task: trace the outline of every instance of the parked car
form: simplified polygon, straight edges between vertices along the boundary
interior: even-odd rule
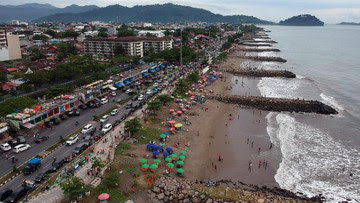
[[[53,173],[54,172],[57,171],[59,169],[65,164],[65,160],[63,159],[61,159],[61,160],[53,162],[52,165],[51,169]]]
[[[41,183],[45,178],[45,173],[39,173],[34,179],[35,182],[37,183]]]
[[[144,95],[141,94],[140,96],[139,94],[138,101],[142,101],[144,99]]]
[[[104,123],[109,120],[109,115],[105,115],[100,119],[100,123]]]
[[[13,192],[14,191],[8,188],[6,188],[0,192],[0,201],[2,201],[9,197]]]
[[[72,110],[68,111],[66,111],[65,114],[70,117],[72,117],[74,115],[74,111]]]
[[[151,95],[152,93],[151,89],[147,90],[146,94]]]
[[[72,145],[78,141],[78,137],[77,136],[73,136],[71,137],[66,141],[66,145],[70,146],[71,145]]]
[[[133,97],[132,96],[131,100],[134,101],[138,100],[138,95]]]
[[[11,150],[11,146],[7,143],[4,143],[0,145],[0,147],[3,151],[7,151]]]
[[[26,142],[26,140],[24,136],[18,136],[17,139],[18,143],[21,144],[27,143]]]
[[[45,141],[49,139],[49,136],[40,136],[42,137],[38,137],[35,139],[35,143],[40,143]]]
[[[116,91],[115,93],[114,91],[109,94],[114,97],[116,96]]]
[[[78,106],[78,108],[84,110],[88,108],[86,105],[82,104]]]
[[[74,154],[78,155],[79,154],[86,149],[89,145],[86,143],[81,143],[77,145],[73,151]]]
[[[24,197],[28,193],[29,189],[26,187],[20,187],[18,188],[14,191],[13,192],[10,196],[6,201],[5,203],[15,203],[17,202]]]
[[[132,108],[132,103],[129,103],[125,105],[126,109],[128,109]]]
[[[103,105],[109,102],[107,98],[102,98],[100,101],[101,104]]]
[[[68,117],[64,114],[60,114],[59,117],[61,120],[66,120],[67,118]]]
[[[57,125],[61,123],[59,122],[61,122],[59,118],[53,118],[52,120],[53,124]]]
[[[92,136],[90,135],[88,135],[84,137],[84,142],[89,143],[87,144],[91,145],[93,140],[92,141]]]
[[[28,144],[20,144],[14,147],[14,151],[15,153],[19,153],[26,150],[30,148],[30,145]]]
[[[88,124],[85,126],[84,127],[82,130],[82,134],[83,132],[84,134],[92,130],[93,128],[94,130],[94,128],[92,124]]]
[[[111,113],[112,117],[113,116],[117,115],[119,111],[117,110],[119,109],[113,109]]]
[[[19,144],[17,140],[15,139],[13,139],[9,141],[8,140],[8,144],[12,147],[13,147]]]
[[[80,110],[76,109],[78,110],[75,110],[74,115],[76,116],[80,116]]]
[[[107,124],[103,127],[101,131],[104,133],[105,133],[109,132],[112,128],[112,124],[109,123]]]

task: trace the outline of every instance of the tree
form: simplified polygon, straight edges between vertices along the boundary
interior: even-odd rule
[[[58,47],[57,60],[59,61],[63,61],[63,60],[71,55],[75,55],[77,54],[77,50],[74,44],[70,43],[63,43],[63,42],[59,44]]]
[[[157,36],[148,32],[146,33],[146,37],[155,37]]]
[[[135,36],[135,35],[134,31],[123,27],[116,30],[118,31],[117,35],[119,37],[134,36]]]
[[[171,96],[172,95],[166,94],[162,94],[164,95],[159,95],[157,99],[162,103],[165,105],[169,102],[171,102],[173,100]]]
[[[112,64],[127,64],[131,62],[131,57],[129,56],[122,56],[121,55],[114,57],[112,60]]]
[[[181,80],[178,80],[176,87],[176,93],[181,94],[179,95],[183,95],[187,92],[189,87],[188,86],[184,80],[183,79],[179,79]]]
[[[197,72],[193,72],[189,74],[187,78],[187,79],[190,83],[194,83],[200,80],[200,77],[198,73]]]
[[[114,46],[113,51],[115,56],[124,55],[125,55],[126,51],[125,53],[125,50],[121,44],[118,44]]]
[[[45,30],[45,34],[47,34],[53,37],[53,38],[57,37],[57,32],[53,31],[55,30],[50,30],[50,29],[46,31]]]
[[[63,38],[72,37],[75,39],[79,36],[79,32],[78,34],[77,32],[72,30],[67,30],[69,31],[65,31],[63,34]]]
[[[207,65],[208,63],[208,58],[203,58],[201,62],[202,65]]]
[[[165,30],[164,33],[165,36],[169,36],[172,35],[172,32],[168,30]]]
[[[31,38],[34,40],[40,40],[45,41],[49,39],[46,35],[35,35]]]
[[[105,165],[102,161],[102,160],[96,157],[95,158],[94,156],[93,161],[91,168],[95,170],[98,170],[96,169],[101,168],[105,166]]]
[[[7,74],[2,72],[0,72],[0,83],[6,83],[8,81]]]
[[[108,34],[105,32],[102,31],[98,33],[98,37],[108,37]]]
[[[36,102],[36,101],[30,98],[31,97],[23,96],[25,97],[11,98],[1,103],[0,108],[0,116],[1,116],[5,117],[8,114],[16,112],[16,110],[21,110],[25,108],[29,108],[37,103]]]
[[[45,55],[38,49],[36,48],[32,50],[30,56],[31,61],[35,61],[40,59],[44,59],[45,57]]]
[[[60,184],[60,188],[63,190],[64,194],[70,195],[71,198],[76,198],[84,194],[85,193],[85,189],[84,187],[85,185],[83,181],[79,178],[75,176],[73,176],[69,178],[64,182]]]
[[[134,135],[136,133],[140,130],[142,126],[140,120],[138,118],[134,118],[130,120],[125,122],[125,131],[129,133],[131,134],[129,135]]]
[[[149,102],[148,101],[148,106],[147,108],[154,113],[156,112],[154,111],[157,111],[161,109],[161,102],[157,99]]]

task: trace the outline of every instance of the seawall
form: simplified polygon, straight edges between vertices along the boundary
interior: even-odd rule
[[[241,68],[243,69],[226,69],[223,71],[228,72],[237,75],[255,77],[279,77],[292,78],[296,78],[296,74],[286,70],[273,70],[255,69],[247,69]]]

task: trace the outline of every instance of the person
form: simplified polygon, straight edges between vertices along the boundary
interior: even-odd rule
[[[273,145],[273,143],[271,143],[269,149],[272,149]]]
[[[79,123],[77,120],[75,123],[76,127]]]
[[[261,148],[260,146],[258,149],[258,154],[260,154]]]
[[[249,142],[249,138],[247,138],[247,145]]]
[[[54,157],[53,162],[56,162],[56,157]]]
[[[253,147],[254,141],[252,141],[251,146],[252,149]]]

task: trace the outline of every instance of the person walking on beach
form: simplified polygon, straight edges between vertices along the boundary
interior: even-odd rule
[[[272,149],[273,145],[273,143],[271,143],[269,149]]]
[[[252,161],[250,159],[248,169],[250,173],[251,171],[252,165]]]
[[[217,170],[217,165],[213,166],[215,167],[215,170]]]
[[[249,138],[247,138],[247,145],[249,142]]]
[[[252,149],[253,147],[254,141],[252,141],[251,146]]]
[[[259,147],[258,150],[258,155],[260,155],[261,147]]]
[[[262,161],[260,159],[259,161],[258,167],[259,169],[262,165]]]

